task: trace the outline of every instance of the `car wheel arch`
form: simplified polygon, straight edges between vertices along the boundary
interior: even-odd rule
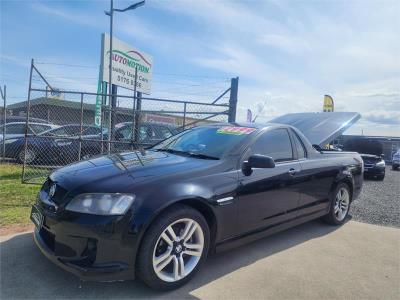
[[[210,245],[209,250],[210,252],[214,251],[215,242],[217,234],[217,220],[215,214],[211,208],[210,205],[206,204],[206,200],[201,198],[189,197],[170,202],[161,207],[144,225],[142,230],[142,234],[138,237],[137,248],[139,250],[144,237],[145,237],[146,233],[155,220],[164,212],[172,207],[176,205],[185,205],[194,209],[200,212],[206,220],[210,230]],[[136,268],[136,259],[138,254],[138,250],[135,255],[134,262]]]

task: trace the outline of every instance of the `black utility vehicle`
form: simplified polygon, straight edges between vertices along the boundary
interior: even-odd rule
[[[191,279],[209,254],[243,244],[319,217],[336,226],[344,223],[352,201],[360,194],[363,181],[361,156],[356,153],[316,151],[304,134],[314,143],[322,145],[340,133],[357,118],[357,114],[322,113],[310,115],[293,115],[287,119],[279,119],[283,123],[291,123],[293,118],[312,118],[311,122],[297,123],[298,127],[303,127],[303,133],[292,126],[281,124],[218,124],[201,126],[187,130],[165,140],[145,151],[129,152],[100,157],[70,165],[53,172],[44,184],[32,209],[31,218],[36,226],[34,237],[39,248],[54,263],[86,280],[113,280],[139,278],[152,288],[165,290],[177,288]],[[321,122],[330,117],[331,123]]]

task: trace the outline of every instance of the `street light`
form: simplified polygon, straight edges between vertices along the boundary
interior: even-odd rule
[[[110,124],[109,127],[109,135],[108,152],[110,152],[110,147],[111,143],[110,142],[112,138],[113,134],[112,117],[112,110],[114,105],[113,101],[112,68],[112,51],[113,29],[113,16],[114,12],[124,12],[129,10],[133,10],[145,4],[144,0],[131,5],[124,9],[115,9],[113,6],[113,0],[110,0],[110,11],[105,11],[105,14],[110,17],[110,47],[109,51],[110,55],[109,60],[109,108],[110,106],[109,115]]]

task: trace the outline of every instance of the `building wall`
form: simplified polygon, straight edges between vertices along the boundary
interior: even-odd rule
[[[381,144],[383,148],[383,152],[385,161],[390,162],[392,161],[393,154],[399,149],[400,149],[400,137],[377,137],[361,136],[347,135],[343,135],[338,139],[338,143],[342,145],[344,145],[348,140],[353,139],[362,139],[373,140],[378,142],[381,143]]]

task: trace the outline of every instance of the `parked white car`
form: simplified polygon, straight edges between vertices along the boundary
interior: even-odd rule
[[[0,126],[0,141],[8,139],[12,139],[22,137],[25,135],[25,129],[26,123],[24,122],[12,122],[4,125],[4,124]],[[47,130],[60,127],[58,125],[41,123],[29,123],[28,133],[31,134],[37,134]],[[5,136],[3,133],[4,126],[6,126]]]

